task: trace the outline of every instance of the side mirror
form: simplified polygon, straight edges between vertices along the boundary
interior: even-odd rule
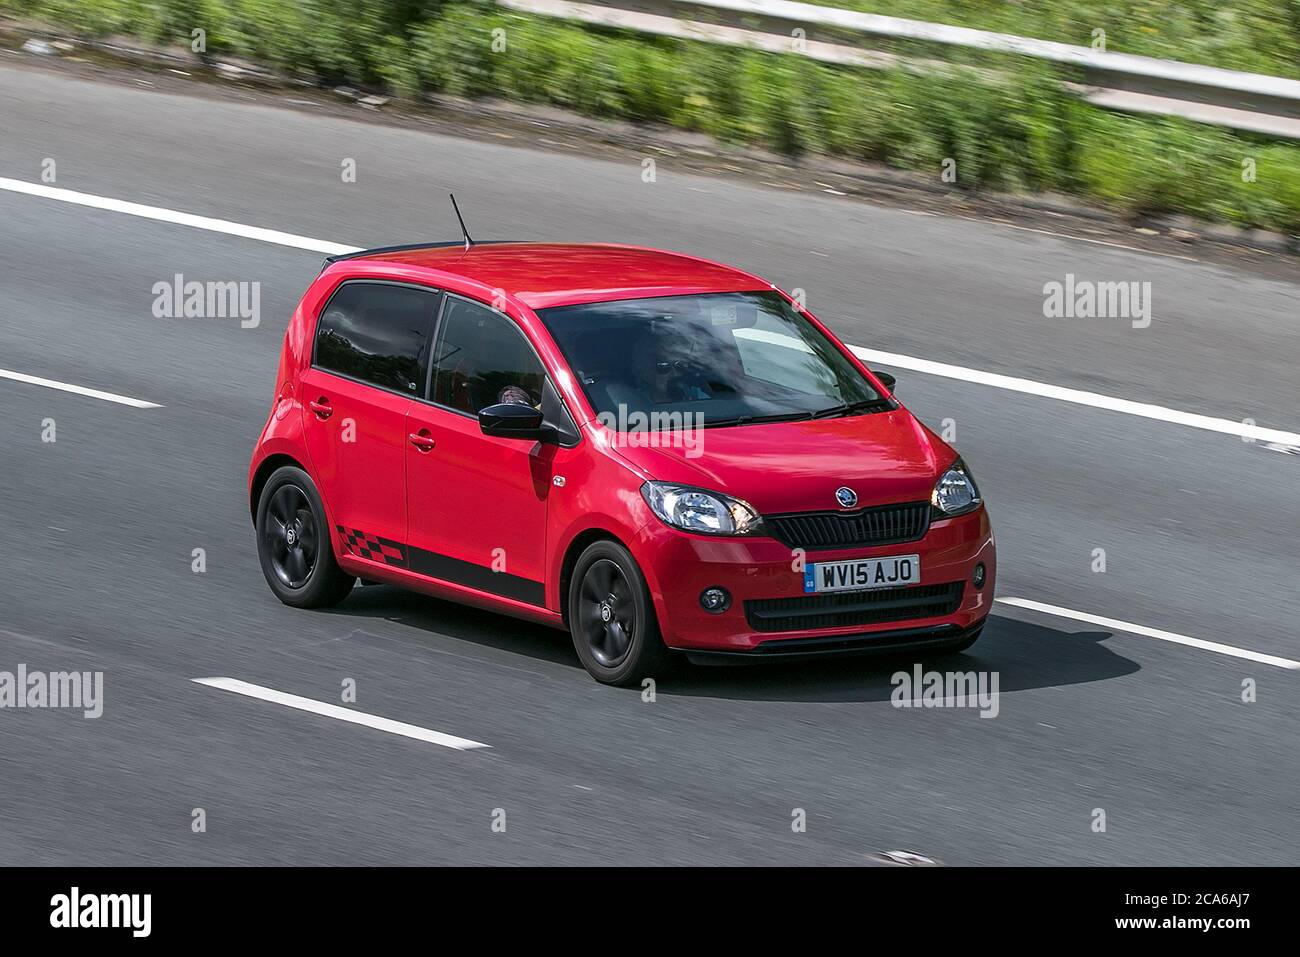
[[[883,384],[887,387],[891,394],[895,391],[896,379],[893,375],[882,371],[871,370],[874,376]]]
[[[554,440],[554,431],[551,427],[543,425],[543,414],[530,406],[510,403],[502,403],[479,410],[478,417],[481,433],[490,436],[548,442]]]

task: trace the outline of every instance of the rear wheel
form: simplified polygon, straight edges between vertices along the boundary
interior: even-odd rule
[[[603,683],[622,686],[637,685],[646,677],[657,678],[667,673],[671,662],[670,652],[663,643],[645,579],[628,550],[613,541],[597,541],[579,556],[570,581],[568,600],[568,618],[575,649],[584,666],[595,679]]]
[[[293,465],[275,470],[263,487],[257,510],[257,545],[262,570],[270,588],[283,603],[296,607],[311,608],[337,605],[351,590],[356,579],[342,571],[334,557],[326,516],[316,487],[305,471]]]

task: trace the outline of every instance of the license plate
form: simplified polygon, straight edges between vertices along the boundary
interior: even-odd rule
[[[809,563],[804,570],[804,593],[834,592],[896,587],[919,583],[921,577],[919,555],[906,555],[872,559]]]

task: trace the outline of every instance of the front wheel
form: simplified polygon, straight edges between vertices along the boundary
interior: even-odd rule
[[[666,673],[671,662],[670,653],[662,640],[646,582],[630,553],[620,544],[610,541],[597,541],[579,556],[570,581],[568,600],[568,618],[575,649],[585,668],[598,682],[625,687],[639,684],[645,677],[656,678]]]
[[[292,465],[278,468],[269,478],[259,497],[256,522],[258,554],[264,575],[272,591],[284,604],[306,608],[327,607],[342,601],[352,589],[356,578],[343,572],[335,560],[326,516],[316,487],[305,471]]]

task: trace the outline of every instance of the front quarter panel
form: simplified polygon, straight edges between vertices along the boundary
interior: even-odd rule
[[[587,533],[600,533],[618,540],[631,550],[643,570],[649,575],[647,565],[636,552],[639,528],[654,517],[640,494],[642,478],[603,444],[606,440],[599,429],[589,426],[582,429],[583,439],[580,445],[557,459],[556,475],[564,478],[564,486],[550,488],[548,508],[548,550],[550,554],[546,586],[547,607],[563,614],[566,598],[561,589],[561,578],[565,559],[575,540]]]

